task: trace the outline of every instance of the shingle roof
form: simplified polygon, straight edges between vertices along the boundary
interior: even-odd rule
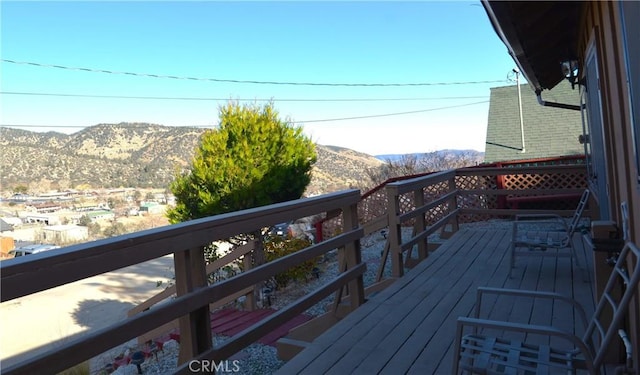
[[[521,89],[525,144],[525,153],[519,152],[522,147],[517,86],[508,86],[492,88],[491,92],[485,154],[485,162],[489,162],[528,159],[583,154],[584,150],[583,145],[578,142],[578,136],[582,134],[581,112],[550,107],[544,107],[539,104],[534,92],[528,84],[522,84]],[[560,83],[552,90],[543,92],[542,97],[545,101],[579,105],[579,90],[572,90],[570,83],[565,81]]]

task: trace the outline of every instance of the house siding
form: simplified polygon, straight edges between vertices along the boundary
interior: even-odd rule
[[[640,193],[637,181],[637,168],[634,150],[629,93],[626,84],[628,78],[624,60],[624,44],[622,38],[622,26],[620,8],[618,2],[587,2],[582,19],[581,36],[579,43],[580,59],[584,66],[586,51],[590,44],[594,42],[597,50],[600,80],[599,84],[602,104],[602,109],[605,155],[607,162],[607,192],[598,199],[608,199],[612,219],[622,228],[622,221],[621,203],[626,202],[629,207],[629,239],[636,244],[640,243]],[[632,337],[634,364],[640,363],[640,291],[632,303],[629,315],[628,329]],[[596,276],[609,274],[611,268],[596,261]]]

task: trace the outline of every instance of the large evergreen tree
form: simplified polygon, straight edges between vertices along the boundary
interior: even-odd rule
[[[169,187],[176,198],[176,206],[168,211],[167,216],[172,224],[198,218],[300,198],[310,181],[311,168],[316,159],[314,143],[302,133],[302,129],[280,119],[278,114],[271,103],[261,106],[229,103],[220,109],[220,128],[208,131],[203,135],[194,156],[190,170],[177,176]]]

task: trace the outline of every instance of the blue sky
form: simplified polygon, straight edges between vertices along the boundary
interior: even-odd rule
[[[424,152],[447,148],[484,150],[490,88],[510,84],[506,76],[515,65],[500,42],[479,2],[214,2],[22,2],[1,1],[1,58],[6,60],[114,71],[202,78],[198,80],[158,78],[119,74],[111,74],[2,62],[0,66],[0,124],[5,125],[30,125],[24,129],[70,133],[98,123],[145,122],[174,126],[212,126],[218,123],[218,107],[229,99],[256,101],[271,99],[282,116],[290,118],[319,144],[337,145],[372,154]],[[444,85],[384,87],[359,87],[225,83],[206,79],[345,84],[349,83],[448,83]],[[57,94],[140,97],[160,97],[166,99],[106,98],[63,96]],[[383,115],[416,111],[420,113],[335,121],[322,120]],[[456,84],[479,81],[495,81],[478,84]]]

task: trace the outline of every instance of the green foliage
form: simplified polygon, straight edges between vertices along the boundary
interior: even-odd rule
[[[79,218],[78,223],[79,226],[84,226],[88,228],[88,232],[90,236],[97,236],[100,234],[101,230],[100,226],[98,223],[92,222],[91,218],[87,215],[84,215]],[[110,235],[104,234],[108,237],[110,237]]]
[[[310,239],[290,237],[284,238],[280,236],[268,237],[264,244],[264,249],[266,261],[269,262],[293,253],[312,245]],[[309,260],[297,266],[291,268],[279,274],[274,277],[278,287],[285,287],[291,281],[306,281],[308,276],[311,275],[313,269],[319,261],[319,258]]]
[[[127,231],[125,227],[122,223],[118,222],[114,222],[113,224],[103,230],[103,235],[106,237],[112,237],[120,235],[127,233]]]
[[[316,159],[315,147],[312,141],[302,134],[302,129],[280,120],[271,103],[262,107],[254,105],[241,105],[234,103],[229,103],[220,109],[220,128],[204,132],[193,159],[190,170],[177,176],[169,187],[176,198],[176,206],[168,210],[167,215],[171,223],[175,223],[208,216],[276,203],[300,198],[310,181],[311,168]]]
[[[78,225],[82,226],[89,227],[92,222],[89,216],[87,215],[83,215],[79,218]]]
[[[89,361],[85,361],[70,368],[58,374],[59,375],[87,375],[91,374]]]
[[[28,191],[28,187],[24,185],[18,185],[14,187],[13,192],[19,194],[26,194]]]

